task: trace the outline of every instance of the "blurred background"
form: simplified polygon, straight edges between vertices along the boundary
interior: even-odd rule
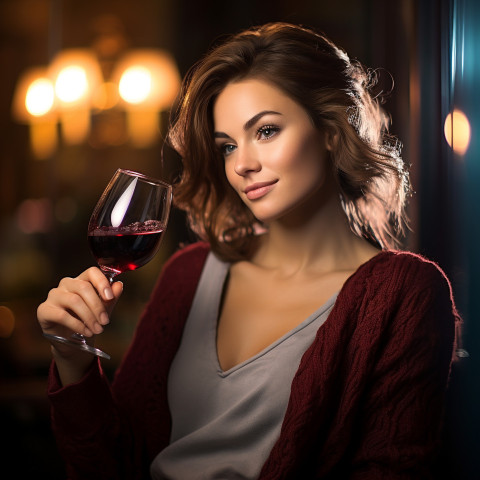
[[[161,151],[170,109],[178,90],[178,81],[218,37],[259,23],[282,20],[319,28],[367,66],[381,69],[381,89],[392,91],[385,106],[394,119],[390,131],[402,139],[416,194],[409,205],[412,230],[406,246],[439,262],[450,277],[464,325],[463,347],[470,355],[455,364],[449,394],[444,453],[446,478],[478,479],[479,422],[479,290],[480,148],[478,140],[480,125],[480,56],[480,33],[473,28],[480,20],[480,5],[474,0],[275,0],[230,2],[213,0],[0,0],[0,421],[2,436],[0,452],[2,478],[66,478],[49,426],[49,412],[45,392],[51,352],[36,323],[36,308],[62,276],[75,276],[94,262],[87,245],[86,226],[96,201],[117,168],[127,168],[173,181],[181,170],[177,157],[169,150]],[[133,331],[163,262],[181,243],[192,241],[181,212],[174,211],[160,252],[152,263],[123,277],[125,292],[98,344],[113,356],[103,364],[111,376],[129,343]]]

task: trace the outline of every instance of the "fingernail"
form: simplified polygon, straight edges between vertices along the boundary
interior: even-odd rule
[[[112,300],[114,297],[113,293],[111,289],[112,288],[105,288],[104,293],[106,299],[108,300]]]
[[[97,334],[102,333],[103,331],[103,329],[101,325],[97,324],[95,324],[94,329]]]
[[[106,312],[102,312],[100,315],[100,323],[103,325],[105,325],[109,323],[109,318],[107,313]]]

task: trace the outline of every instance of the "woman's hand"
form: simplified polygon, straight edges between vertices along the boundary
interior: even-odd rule
[[[58,286],[50,291],[46,300],[37,308],[37,317],[43,332],[49,334],[68,337],[74,332],[84,335],[90,343],[94,335],[103,332],[103,327],[109,323],[109,315],[122,293],[123,287],[122,282],[116,282],[111,285],[101,270],[95,267],[91,267],[75,278],[65,278],[61,280]],[[54,344],[52,349],[63,384],[79,380],[91,362],[91,355],[62,344]],[[62,375],[61,369],[65,371],[66,375]]]

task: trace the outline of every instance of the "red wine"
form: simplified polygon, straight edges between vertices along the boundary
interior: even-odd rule
[[[90,248],[100,267],[105,270],[113,272],[117,274],[127,271],[136,269],[144,265],[153,258],[157,250],[164,232],[164,227],[162,223],[154,220],[149,220],[143,223],[135,223],[127,226],[115,227],[100,227],[88,232],[88,237]]]

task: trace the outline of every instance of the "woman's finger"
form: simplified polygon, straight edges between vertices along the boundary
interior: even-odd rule
[[[77,317],[73,315],[67,310],[63,308],[60,308],[48,302],[44,302],[38,307],[37,312],[38,320],[43,332],[61,336],[66,336],[74,332],[78,332],[90,338],[93,334],[92,330],[82,321]]]
[[[101,326],[108,323],[108,315],[104,303],[91,283],[87,281],[66,278],[62,281],[58,289],[53,289],[49,295],[49,300],[55,305],[68,311],[76,316],[90,329],[95,333],[101,333],[102,329]]]
[[[101,297],[104,302],[109,302],[115,298],[112,288],[109,281],[99,268],[95,267],[91,267],[80,274],[77,278],[83,280],[90,282],[97,291],[99,296]]]

